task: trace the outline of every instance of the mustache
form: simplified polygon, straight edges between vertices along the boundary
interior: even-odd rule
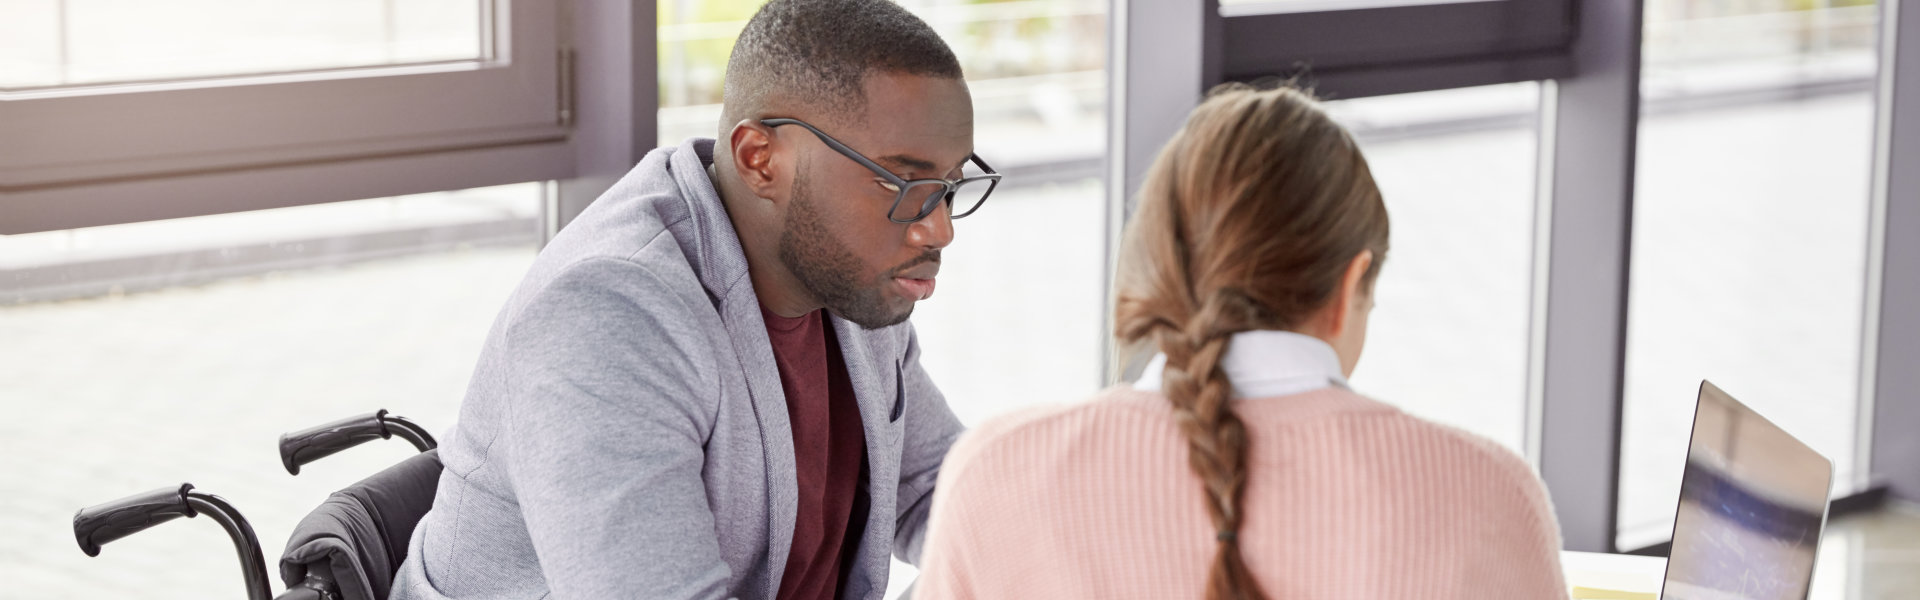
[[[892,269],[890,274],[897,274],[922,264],[927,263],[933,263],[938,264],[941,260],[941,252],[938,250],[931,250]]]

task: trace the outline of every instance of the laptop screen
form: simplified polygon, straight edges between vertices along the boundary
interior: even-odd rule
[[[1662,595],[1663,600],[1801,600],[1808,592],[1826,511],[1833,466],[1829,460],[1714,385],[1702,381],[1676,516],[1672,548]]]

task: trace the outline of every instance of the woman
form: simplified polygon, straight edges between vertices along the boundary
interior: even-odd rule
[[[999,419],[966,435],[948,456],[940,478],[916,600],[955,598],[1566,598],[1558,561],[1559,535],[1543,485],[1519,456],[1483,438],[1413,417],[1348,390],[1346,382],[1362,353],[1374,282],[1388,251],[1388,215],[1364,159],[1350,136],[1301,91],[1231,86],[1211,94],[1159,156],[1147,176],[1122,252],[1117,284],[1116,333],[1122,344],[1159,350],[1137,383],[1108,390],[1091,403],[1032,411]]]

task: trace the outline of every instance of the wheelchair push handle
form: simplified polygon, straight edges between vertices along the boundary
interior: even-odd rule
[[[73,523],[76,538],[82,550],[90,556],[98,556],[102,545],[140,532],[162,523],[184,516],[190,518],[205,514],[221,525],[233,540],[245,579],[249,600],[271,600],[265,564],[257,538],[250,524],[233,506],[220,497],[195,491],[189,482],[179,486],[162,488],[81,509],[75,515]]]
[[[290,474],[298,475],[301,466],[375,439],[387,439],[396,435],[410,442],[421,452],[437,448],[437,443],[422,427],[403,417],[389,414],[384,408],[376,412],[342,419],[303,430],[282,435],[279,441],[280,455],[284,466]]]
[[[118,540],[176,518],[196,516],[193,508],[186,500],[192,484],[183,484],[179,486],[165,487],[81,509],[74,515],[73,524],[76,538],[82,550],[89,556],[98,556],[102,545]]]

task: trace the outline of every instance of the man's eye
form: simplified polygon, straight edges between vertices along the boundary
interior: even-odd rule
[[[888,181],[880,179],[875,179],[875,182],[881,187],[890,192],[897,193],[900,191],[900,187]]]

